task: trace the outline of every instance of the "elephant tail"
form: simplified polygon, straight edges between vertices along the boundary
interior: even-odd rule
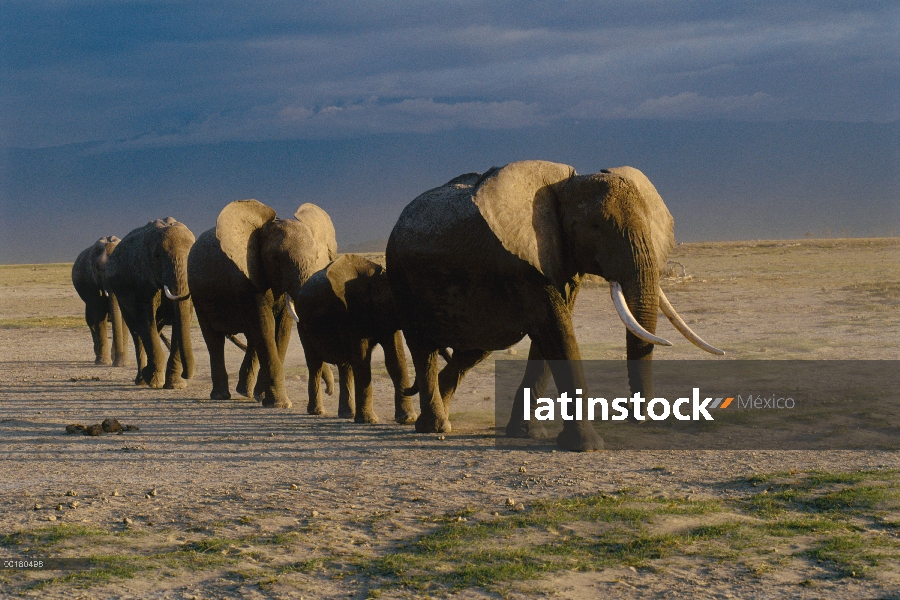
[[[247,345],[243,343],[237,338],[233,335],[230,334],[226,336],[228,340],[232,342],[236,346],[240,349],[245,352],[247,351]]]

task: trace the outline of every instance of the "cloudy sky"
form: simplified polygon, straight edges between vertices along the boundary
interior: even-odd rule
[[[897,191],[900,66],[900,2],[618,2],[479,1],[214,2],[7,0],[0,11],[0,144],[2,157],[0,261],[68,260],[102,234],[122,234],[167,211],[199,233],[211,226],[219,209],[230,200],[253,196],[287,213],[301,201],[317,201],[333,214],[341,244],[386,237],[401,208],[416,195],[460,173],[526,157],[573,163],[581,173],[615,165],[598,160],[627,161],[649,174],[676,216],[688,223],[681,238],[766,236],[773,206],[793,202],[821,220],[770,231],[772,237],[801,234],[803,228],[848,228],[860,236],[900,232]],[[862,216],[841,211],[838,202],[868,202]],[[759,169],[775,166],[778,182],[756,183]],[[696,226],[714,202],[719,205],[716,219]],[[32,240],[50,229],[59,233],[51,244]],[[771,190],[788,186],[792,195],[773,199]],[[841,168],[854,172],[849,181],[834,175]]]

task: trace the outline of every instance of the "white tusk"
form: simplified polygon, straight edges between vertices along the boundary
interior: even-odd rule
[[[287,307],[291,317],[296,323],[300,323],[300,319],[295,310],[295,307],[292,299],[289,294],[286,294],[287,303]]]
[[[640,339],[650,343],[667,346],[672,346],[672,343],[665,339],[654,335],[644,329],[636,320],[628,308],[622,290],[621,285],[615,281],[610,281],[610,292],[612,300],[619,316],[629,330]]]
[[[102,296],[107,297],[109,296],[109,294],[106,289],[102,289],[101,292]]]
[[[723,350],[713,347],[702,339],[694,332],[689,327],[681,318],[674,309],[668,300],[661,288],[659,290],[659,306],[662,311],[676,329],[686,337],[687,339],[700,348],[710,353],[718,355],[726,355]]]
[[[188,293],[182,296],[177,296],[171,293],[168,287],[164,284],[164,292],[167,298],[174,301],[178,301],[183,300],[189,297],[191,293]]]

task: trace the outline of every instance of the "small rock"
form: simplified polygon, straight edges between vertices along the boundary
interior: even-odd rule
[[[57,512],[58,511],[60,511],[64,510],[64,508],[62,504],[58,504],[56,507]]]
[[[156,488],[153,488],[149,493],[148,495],[152,497],[154,497],[158,495]]]
[[[101,424],[97,424],[86,427],[84,431],[84,435],[89,436],[99,436],[103,434],[103,429]]]
[[[126,525],[131,525],[133,524],[133,520],[128,517],[124,517],[122,522]]]
[[[465,473],[464,475],[463,473],[463,478],[471,478],[471,474]]]
[[[440,440],[444,440],[446,439],[444,435],[441,435],[436,439]]]
[[[79,502],[77,501],[73,501],[69,503],[69,507],[75,509],[73,508],[77,508],[79,506]]]
[[[460,516],[458,516],[456,521],[459,522],[463,522],[467,520],[464,517]]]
[[[115,497],[119,496],[120,495],[118,490],[114,490],[111,495]]]
[[[513,508],[514,511],[519,512],[524,511],[525,507],[523,503],[517,503]]]
[[[511,507],[515,506],[516,503],[514,499],[510,497],[506,499],[506,506]]]
[[[152,497],[149,493],[145,495],[146,500],[147,499],[151,499]]]
[[[636,573],[637,571],[637,569],[633,566],[629,566],[629,570]]]
[[[73,490],[70,490],[65,493],[65,496],[71,497],[78,496],[77,491]]]
[[[57,519],[58,518],[54,515],[50,515],[47,517],[47,521],[56,521]]]
[[[527,472],[527,468],[525,466],[521,466],[519,469],[519,473],[525,473]]]
[[[315,518],[320,516],[320,513],[316,510],[312,510],[311,513],[311,517]]]
[[[119,432],[123,430],[122,426],[117,419],[113,419],[107,418],[100,424],[104,432],[111,433]]]
[[[36,510],[40,510],[44,507],[41,504],[35,503],[33,507],[33,510],[38,511]]]
[[[293,484],[293,482],[289,487],[290,490],[295,490],[299,489],[299,485],[298,487],[297,484]]]
[[[499,516],[500,514],[499,512],[495,511],[492,514],[492,516]]]

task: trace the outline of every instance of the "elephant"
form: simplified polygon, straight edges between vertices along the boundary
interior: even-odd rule
[[[187,256],[196,238],[188,227],[171,217],[150,222],[126,235],[109,258],[106,269],[109,292],[118,302],[126,324],[132,333],[138,369],[135,385],[147,384],[152,388],[181,389],[188,385],[185,380],[193,377],[194,361],[190,330],[192,318],[192,305],[187,278]],[[168,360],[164,363],[160,329],[167,324],[172,324],[172,335]]]
[[[95,356],[95,365],[124,366],[128,354],[125,339],[125,329],[118,303],[115,298],[109,295],[106,288],[106,266],[109,257],[120,241],[116,236],[107,236],[101,238],[91,246],[81,252],[73,264],[72,273],[72,282],[78,294],[85,303],[85,318],[92,336]],[[113,335],[112,354],[107,336],[107,321],[111,322]]]
[[[415,427],[418,432],[450,432],[449,402],[463,375],[492,351],[506,349],[528,335],[531,343],[526,371],[505,433],[515,437],[537,437],[546,433],[522,417],[524,388],[541,390],[551,375],[559,391],[574,397],[575,389],[586,387],[572,321],[575,300],[585,274],[594,274],[608,280],[617,312],[626,325],[626,354],[631,389],[652,392],[651,358],[654,344],[672,345],[655,334],[657,313],[660,308],[690,341],[713,353],[723,353],[696,336],[675,313],[659,286],[660,273],[674,245],[674,221],[656,189],[643,173],[633,167],[619,167],[580,177],[571,166],[545,161],[520,161],[485,172],[464,174],[417,197],[403,210],[390,236],[386,251],[387,273],[415,368],[421,411]],[[587,421],[566,421],[556,443],[565,450],[586,451],[602,449],[604,443]],[[453,360],[438,374],[436,356],[444,345],[453,349]]]
[[[247,349],[238,386],[238,392],[249,395],[254,367],[258,359],[259,372],[254,395],[262,397],[262,406],[288,408],[292,406],[285,389],[283,364],[291,334],[292,320],[285,309],[307,280],[337,257],[337,245],[334,227],[328,214],[318,206],[308,203],[301,205],[291,219],[278,219],[274,210],[255,200],[237,200],[225,206],[218,216],[215,227],[204,232],[192,249],[188,258],[188,277],[202,333],[210,355],[212,383],[211,399],[231,399],[224,357],[224,340],[227,335],[244,333],[247,339]]]
[[[298,332],[304,351],[309,372],[309,414],[324,414],[319,379],[324,363],[338,364],[340,378],[339,417],[354,418],[357,423],[378,423],[373,407],[371,361],[375,345],[380,344],[384,352],[386,367],[394,385],[395,421],[402,424],[414,423],[416,416],[413,409],[403,340],[387,276],[383,267],[358,255],[349,254],[340,256],[325,268],[313,275],[293,298]],[[355,409],[351,402],[355,395]]]

